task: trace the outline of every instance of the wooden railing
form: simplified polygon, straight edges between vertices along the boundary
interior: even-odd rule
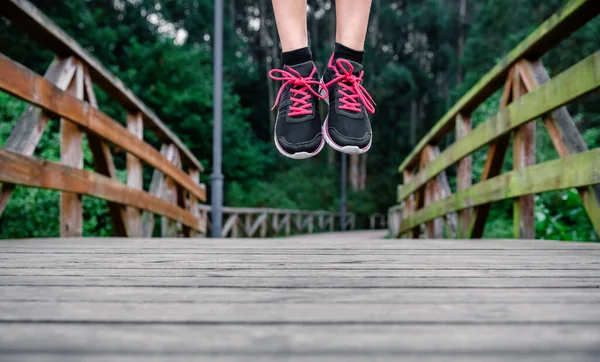
[[[199,212],[198,203],[206,200],[206,189],[199,181],[202,165],[177,136],[105,67],[84,51],[82,47],[28,2],[23,0],[4,0],[0,6],[0,13],[57,55],[43,77],[17,63],[0,53],[0,89],[30,104],[17,122],[0,154],[0,215],[4,210],[16,185],[50,189],[61,191],[60,206],[60,236],[78,236],[82,235],[83,215],[81,194],[107,200],[115,236],[152,236],[154,227],[154,214],[163,216],[161,236],[173,236],[180,233],[187,237],[206,233],[206,215]],[[52,116],[60,116],[61,164],[31,157]],[[98,109],[94,88],[95,83],[127,111],[127,125],[123,126]],[[127,178],[126,184],[118,182],[112,152],[116,148],[126,152]],[[93,155],[95,172],[83,170],[83,157],[82,142],[85,134]],[[155,170],[148,191],[143,190],[142,162],[150,166]],[[143,140],[143,129],[151,130],[163,144],[159,151]]]
[[[377,214],[373,214],[369,215],[369,229],[373,230],[376,229],[386,229],[387,227],[388,219],[388,215],[376,213]]]
[[[391,228],[395,236],[404,235],[420,237],[424,229],[426,237],[452,236],[478,238],[482,236],[492,201],[514,199],[514,237],[519,238],[535,238],[534,194],[560,189],[577,188],[596,233],[600,234],[600,149],[588,150],[565,105],[597,89],[600,85],[600,52],[597,52],[551,79],[539,58],[575,30],[581,27],[600,12],[600,3],[596,0],[574,0],[547,21],[507,55],[464,96],[460,99],[419,143],[399,167],[405,183],[398,188],[398,202],[404,206],[401,213],[390,211]],[[535,163],[535,121],[540,117],[561,159],[539,164]],[[471,113],[499,88],[503,89],[498,113],[472,130]],[[484,169],[479,182],[472,186],[472,153],[487,145],[489,147]],[[502,173],[503,162],[512,136],[514,171]],[[444,170],[457,163],[456,193],[452,193]],[[438,143],[454,129],[456,141],[441,151]]]
[[[339,213],[320,211],[293,210],[265,208],[245,208],[223,207],[223,225],[221,234],[223,238],[230,237],[234,238],[243,237],[259,237],[263,238],[268,237],[286,236],[309,233],[324,232],[331,232],[340,229],[341,218]],[[352,213],[346,213],[346,230],[355,230],[356,215]],[[200,211],[205,214],[210,214],[210,205],[199,205]],[[209,229],[211,226],[209,221]]]

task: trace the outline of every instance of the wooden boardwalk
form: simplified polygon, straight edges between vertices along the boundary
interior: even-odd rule
[[[183,240],[179,239],[81,239],[0,241],[0,361],[176,361],[199,360],[224,361],[417,361],[600,361],[600,245],[538,241],[469,241],[385,240],[383,232],[359,232],[342,234],[326,234],[284,239]]]

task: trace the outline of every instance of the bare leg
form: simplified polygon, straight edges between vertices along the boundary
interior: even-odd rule
[[[298,49],[303,48],[308,46],[307,33],[307,0],[272,0],[278,31],[282,46],[282,51],[287,52]]]
[[[336,0],[336,42],[344,45],[352,49],[360,51],[364,50],[364,46],[367,30],[371,4],[373,0]]]

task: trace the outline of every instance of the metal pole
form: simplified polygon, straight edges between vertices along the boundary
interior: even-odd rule
[[[346,190],[347,166],[347,156],[344,152],[341,155],[341,184],[340,207],[340,217],[341,231],[346,231],[346,207],[347,201]]]
[[[223,189],[222,158],[222,103],[223,81],[223,0],[214,0],[214,50],[213,48],[214,67],[213,104],[213,172],[211,176],[211,202],[212,208],[211,213],[212,237],[216,238],[221,237],[222,223]]]

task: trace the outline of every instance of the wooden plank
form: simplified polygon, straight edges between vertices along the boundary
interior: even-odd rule
[[[472,186],[472,156],[470,155],[458,161],[456,182],[457,186],[457,191],[461,191]],[[472,127],[471,115],[459,113],[456,117],[456,142],[459,142],[463,138],[471,131]],[[466,209],[460,211],[458,214],[457,237],[463,238],[468,236],[472,214],[472,209]]]
[[[93,133],[87,133],[88,144],[94,160],[94,165],[96,172],[113,179],[117,180],[116,170],[110,148],[100,137]],[[117,203],[107,202],[112,223],[114,236],[128,236],[126,221],[127,217],[125,208],[121,205]],[[92,108],[99,108],[93,87],[93,83],[86,67],[84,67],[84,81],[85,97]]]
[[[600,149],[593,150],[532,166],[500,175],[494,178],[477,184],[468,189],[458,193],[454,196],[428,206],[403,220],[401,226],[401,231],[405,232],[415,226],[450,212],[454,212],[466,208],[504,199],[556,190],[566,189],[574,187],[583,187],[600,183],[600,173],[594,171],[600,167]]]
[[[31,187],[44,188],[62,191],[66,191],[96,197],[129,206],[135,207],[171,217],[193,228],[198,229],[198,221],[194,216],[186,211],[152,196],[145,192],[131,189],[124,185],[104,176],[87,171],[61,165],[17,154],[0,149],[0,181],[20,184]]]
[[[0,10],[0,14],[5,16],[42,43],[44,47],[48,47],[57,54],[64,54],[75,55],[89,70],[96,83],[111,96],[115,98],[133,113],[141,112],[149,128],[153,130],[159,138],[175,144],[184,156],[184,163],[188,166],[203,170],[202,165],[191,152],[175,134],[169,130],[167,126],[113,74],[96,59],[89,54],[71,37],[56,25],[52,21],[29,2],[22,0],[10,0],[5,2]]]
[[[0,54],[0,88],[11,94],[56,114],[77,124],[86,130],[95,134],[131,153],[175,180],[179,184],[203,201],[207,200],[205,190],[194,183],[184,172],[165,160],[158,151],[148,144],[138,139],[118,123],[103,113],[70,95],[63,92],[46,80],[24,67],[12,61],[5,56]]]
[[[546,52],[598,14],[600,10],[595,0],[571,0],[559,11],[542,24],[502,59],[467,92],[436,124],[421,140],[409,155],[405,159],[399,167],[399,172],[415,164],[422,149],[428,144],[435,144],[452,129],[452,121],[460,112],[469,113],[494,93],[502,84],[512,66],[521,59],[536,59],[540,57]]]
[[[75,237],[83,235],[83,214],[82,195],[70,192],[61,192],[60,197],[60,233],[61,237]],[[74,168],[83,169],[83,151],[82,146],[83,138],[83,134],[77,125],[61,117],[60,122],[60,142],[61,164]],[[72,95],[78,99],[83,100],[84,96],[84,77],[82,65],[77,62],[75,75],[67,89],[67,93]]]
[[[143,190],[143,169],[141,161],[136,157],[128,152],[126,156],[127,178],[127,186],[134,189]],[[131,207],[127,207],[127,213],[128,235],[134,237],[141,237],[143,234],[141,213],[139,209]],[[143,140],[143,121],[141,113],[134,114],[128,113],[127,118],[127,127],[128,131],[140,140]]]
[[[390,324],[473,323],[486,324],[501,323],[519,323],[525,320],[534,320],[538,323],[550,322],[556,324],[567,322],[572,324],[588,322],[594,322],[600,325],[600,317],[599,304],[579,305],[570,312],[565,314],[565,306],[559,303],[537,304],[522,303],[452,304],[453,312],[448,313],[446,304],[406,304],[399,308],[396,304],[370,303],[367,309],[365,304],[332,304],[327,301],[317,301],[310,303],[275,303],[266,308],[263,303],[250,304],[210,303],[187,304],[183,309],[181,303],[145,303],[137,305],[134,314],[131,306],[123,303],[105,302],[101,303],[102,313],[98,313],[98,303],[90,302],[79,302],[57,303],[53,301],[47,302],[0,302],[0,323],[27,321],[33,322],[42,321],[47,323],[64,321],[85,323],[90,322],[132,323],[144,321],[179,323],[266,323],[284,320],[287,324],[298,323],[312,323],[329,324],[353,322],[357,324],[384,323]]]
[[[445,169],[476,150],[510,132],[518,127],[600,87],[600,51],[599,51],[560,74],[549,82],[541,86],[535,91],[527,94],[518,102],[514,102],[473,130],[459,142],[453,144],[447,148],[425,169],[420,171],[410,182],[399,189],[398,202],[403,200]]]
[[[515,361],[594,361],[597,355],[600,336],[596,324],[556,324],[533,324],[530,320],[529,324],[486,325],[460,324],[436,324],[432,325],[400,323],[396,325],[348,325],[344,324],[322,325],[277,324],[173,325],[150,324],[145,326],[133,325],[67,325],[13,324],[0,326],[0,350],[13,352],[17,356],[38,353],[45,351],[67,356],[87,357],[102,356],[101,360],[115,355],[124,359],[143,357],[145,361],[153,356],[160,357],[152,361],[177,358],[181,360],[199,359],[218,360],[229,357],[229,361],[247,361],[249,356],[258,356],[260,360],[267,358],[271,361],[306,361],[310,360],[343,361],[385,360],[432,361],[448,360],[455,361],[506,361],[506,356],[515,356]],[[164,338],[177,332],[177,338]],[[90,342],[96,342],[94,349],[90,348]],[[32,351],[32,345],[37,347]]]
[[[15,125],[4,146],[5,149],[23,154],[29,156],[33,154],[46,128],[49,118],[41,109],[30,105],[25,110]],[[54,84],[61,90],[66,90],[72,79],[75,73],[76,68],[71,57],[65,58],[60,58],[56,57],[53,61],[46,72],[44,76],[48,81]],[[1,216],[6,207],[14,190],[15,184],[6,184],[0,185],[0,214]]]
[[[231,232],[233,235],[233,229],[235,229],[235,227],[238,221],[238,215],[236,214],[230,214],[226,220],[225,224],[223,226],[222,233],[222,237],[227,237]]]
[[[560,157],[565,157],[570,154],[580,153],[588,150],[587,146],[568,111],[566,107],[560,107],[543,117],[544,123],[554,145]],[[551,80],[541,61],[531,62],[523,61],[517,64],[525,85],[529,93]],[[600,185],[596,185],[583,188],[578,190],[591,222],[594,227],[597,234],[600,235]]]
[[[513,146],[513,169],[516,170],[536,164],[536,153],[535,134],[536,126],[535,121],[531,121],[519,127],[514,131]],[[515,238],[535,239],[535,211],[534,194],[517,197],[513,202],[513,234]],[[515,67],[512,96],[515,101],[527,92],[527,91],[522,81],[519,69]]]

